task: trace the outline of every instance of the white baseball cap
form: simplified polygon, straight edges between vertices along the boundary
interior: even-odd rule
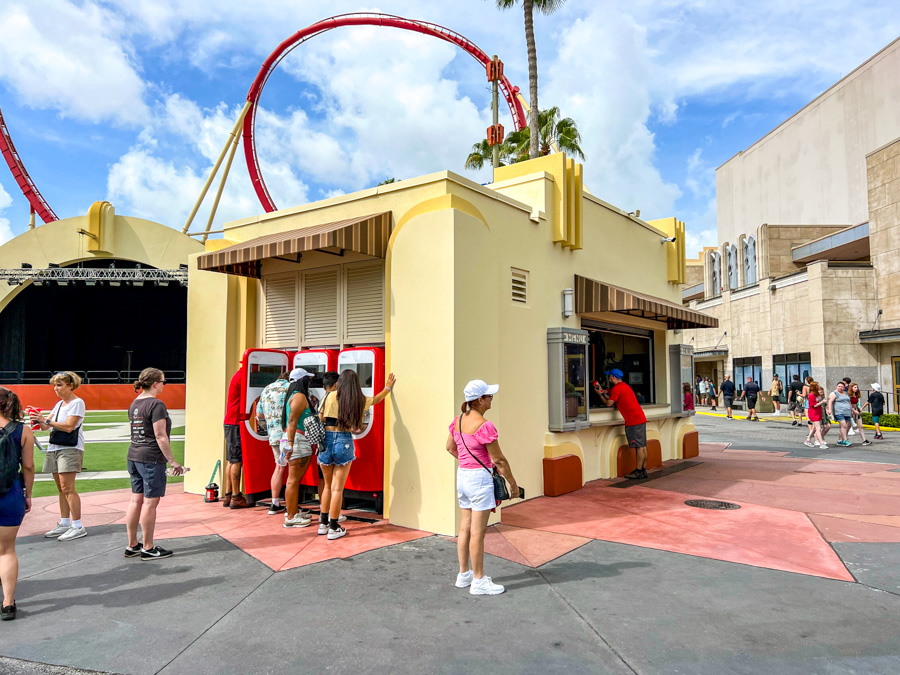
[[[489,385],[484,380],[473,380],[468,382],[464,390],[465,401],[468,402],[476,400],[482,396],[495,394],[499,389],[499,384]]]
[[[878,383],[873,383],[870,385],[872,389],[876,391],[880,391],[881,389],[881,385]]]
[[[307,377],[312,377],[313,375],[304,369],[299,367],[292,370],[289,375],[289,381],[292,382],[300,380]]]

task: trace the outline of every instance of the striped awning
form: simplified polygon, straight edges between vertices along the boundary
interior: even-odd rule
[[[262,236],[239,244],[200,256],[198,263],[199,269],[255,278],[260,278],[262,260],[294,255],[307,251],[329,249],[350,250],[381,259],[386,257],[389,239],[393,228],[391,212],[375,214]]]
[[[616,286],[575,275],[575,313],[582,314],[609,312],[621,313],[652,320],[666,322],[668,330],[718,327],[718,319],[663,299],[630,291]]]

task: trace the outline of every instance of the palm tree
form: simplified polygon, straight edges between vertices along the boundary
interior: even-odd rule
[[[473,145],[472,150],[465,163],[465,168],[472,170],[479,170],[486,165],[491,165],[492,161],[492,148],[488,143],[487,139],[483,139],[482,141]],[[514,135],[510,134],[500,146],[500,166],[519,161],[514,155],[513,148],[508,139]]]
[[[529,158],[535,158],[539,156],[539,148],[538,141],[539,135],[538,120],[533,111],[539,111],[538,100],[538,81],[536,48],[533,23],[533,11],[535,7],[543,14],[550,15],[563,5],[566,0],[522,0],[527,48],[529,79],[529,104],[532,112],[529,116],[530,138],[532,139],[529,151]],[[499,9],[509,9],[517,4],[517,0],[495,0]]]
[[[580,145],[582,139],[574,120],[568,117],[560,119],[560,111],[556,106],[540,111],[537,116],[539,131],[538,141],[539,151],[539,156],[544,156],[549,154],[554,145],[560,150],[584,160],[584,154]],[[517,158],[515,162],[530,158],[531,136],[530,126],[526,128],[510,133],[504,141],[512,146],[511,154]]]

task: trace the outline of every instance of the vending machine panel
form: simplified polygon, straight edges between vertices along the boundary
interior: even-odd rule
[[[275,381],[280,373],[289,370],[291,353],[285,351],[262,349],[250,349],[245,352],[241,366],[242,373],[241,404],[241,435],[243,462],[244,490],[249,495],[271,490],[270,483],[275,464],[271,450],[267,430],[257,424],[256,409],[258,401],[263,389],[269,384]]]
[[[384,402],[372,407],[367,413],[363,422],[363,427],[358,434],[354,434],[356,450],[356,459],[353,463],[345,488],[355,492],[361,497],[375,500],[379,506],[382,500],[384,485],[384,451],[385,445],[384,430]],[[338,372],[353,370],[357,373],[364,395],[370,397],[381,391],[385,380],[385,356],[383,348],[375,347],[345,348],[338,356]]]

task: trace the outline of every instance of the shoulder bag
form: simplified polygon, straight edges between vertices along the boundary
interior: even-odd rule
[[[65,447],[76,447],[78,443],[79,430],[82,426],[80,425],[73,430],[68,432],[55,429],[52,430],[49,438],[50,444]],[[63,405],[61,401],[56,410],[56,416],[54,420],[58,422]]]
[[[486,470],[491,474],[493,482],[494,494],[495,501],[499,502],[509,500],[510,496],[505,479],[501,476],[496,466],[493,467],[493,470],[488,469],[482,461],[469,450],[465,441],[461,426],[461,415],[459,418],[459,431],[460,437],[467,452]]]
[[[305,434],[309,443],[322,447],[325,441],[325,430],[323,422],[319,417],[316,411],[317,406],[309,405],[309,409],[314,413],[304,420],[303,425]]]

